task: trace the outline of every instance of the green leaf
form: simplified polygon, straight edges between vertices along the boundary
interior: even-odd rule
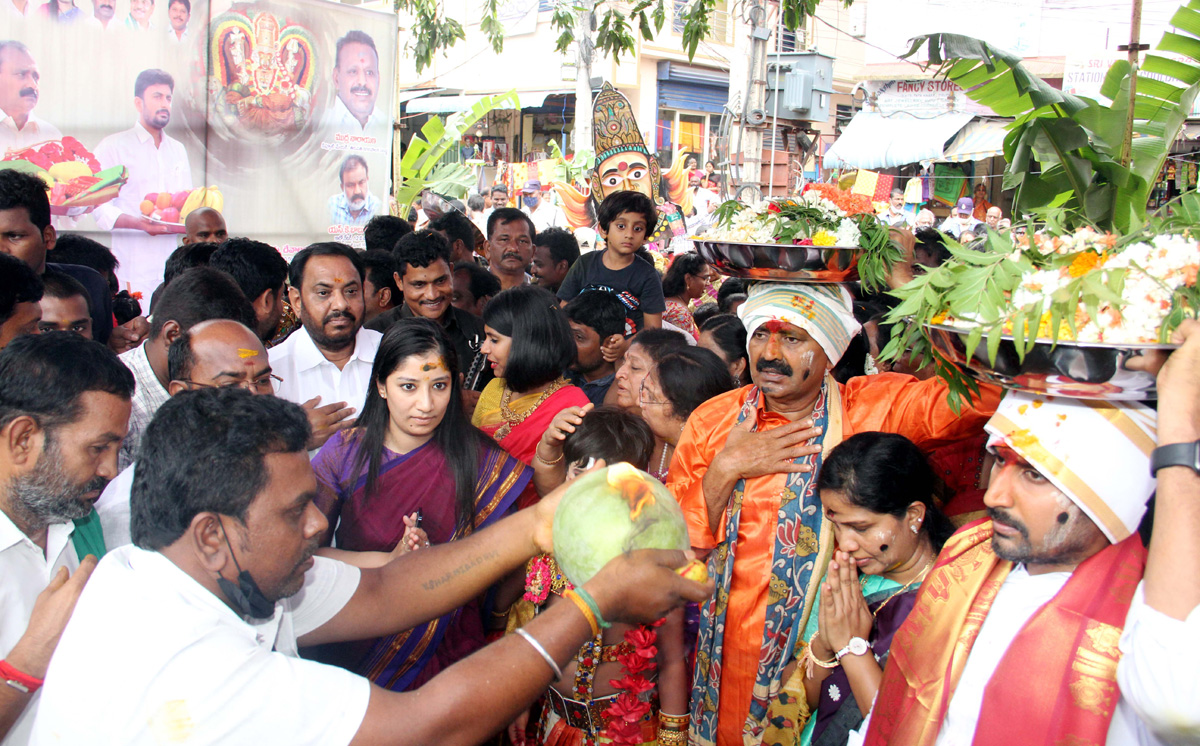
[[[982,339],[983,327],[979,326],[974,326],[969,333],[965,345],[965,357],[970,360],[974,355]]]
[[[987,333],[987,341],[988,359],[990,364],[994,365],[996,361],[1000,344],[1002,340],[1002,336],[999,324],[991,327]]]

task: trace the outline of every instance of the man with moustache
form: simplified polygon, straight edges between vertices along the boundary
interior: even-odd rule
[[[499,279],[502,290],[528,284],[530,279],[526,271],[533,257],[533,239],[536,229],[532,219],[519,209],[504,207],[493,211],[487,222],[488,233],[489,271]]]
[[[113,21],[115,17],[115,0],[93,0],[93,17],[87,20],[86,23],[89,27],[98,28],[105,31],[117,29],[120,25],[114,25]]]
[[[326,120],[326,126],[338,132],[365,133],[369,128],[374,130],[385,125],[383,114],[375,107],[380,81],[378,53],[372,38],[361,30],[352,30],[338,40],[336,47],[336,62],[332,77],[337,96]]]
[[[491,366],[485,364],[479,351],[484,337],[483,323],[481,319],[452,305],[453,283],[450,247],[446,238],[436,231],[427,229],[406,235],[399,240],[393,253],[399,270],[394,278],[401,291],[403,303],[370,321],[366,327],[384,333],[398,320],[415,316],[427,318],[439,324],[454,347],[459,360],[460,371],[466,376],[477,362],[478,373],[463,391],[464,403],[472,412],[480,392],[493,377]]]
[[[947,542],[903,626],[895,633],[872,716],[859,729],[869,744],[955,745],[1100,743],[1145,746],[1196,743],[1200,728],[1197,675],[1200,657],[1191,641],[1200,626],[1200,549],[1195,540],[1200,523],[1200,323],[1185,320],[1172,341],[1181,344],[1158,373],[1158,413],[1138,403],[1056,399],[1010,391],[987,426],[988,446],[997,458],[984,500],[990,517],[963,528]],[[1148,497],[1157,492],[1148,554],[1138,530]],[[1133,364],[1150,370],[1149,357]]]
[[[339,172],[340,192],[330,197],[328,201],[329,220],[331,226],[364,226],[380,211],[381,201],[369,192],[368,165],[360,155],[350,155],[342,162]]]
[[[62,135],[57,128],[36,116],[33,111],[38,101],[40,75],[35,61],[26,45],[16,40],[0,40],[0,116],[0,158],[7,149],[21,149],[49,140],[61,139]]]
[[[127,428],[134,378],[111,351],[100,344],[66,331],[18,338],[0,352],[0,578],[0,683],[0,741],[5,746],[27,744],[39,701],[39,689],[61,633],[97,559],[106,552],[99,521],[92,508],[106,484],[117,474],[117,452]]]
[[[311,455],[337,431],[350,427],[365,402],[376,352],[382,336],[379,332],[362,327],[365,305],[363,294],[364,265],[359,254],[345,244],[328,242],[313,244],[298,252],[289,265],[289,302],[303,326],[269,351],[270,366],[282,380],[277,382],[276,393],[279,397],[302,405],[309,417],[312,433],[308,446]]]
[[[169,24],[168,37],[171,42],[178,43],[186,42],[189,38],[188,26],[191,10],[190,0],[169,0],[168,9]]]
[[[177,247],[175,234],[185,233],[184,225],[167,225],[152,221],[143,215],[139,206],[148,193],[191,191],[193,183],[187,153],[182,143],[167,135],[164,130],[171,118],[174,81],[171,75],[163,70],[149,69],[138,74],[134,88],[134,104],[139,119],[131,129],[111,135],[100,142],[95,151],[102,168],[122,165],[128,168],[129,179],[115,200],[100,206],[93,213],[99,226],[112,232],[112,249],[122,268],[126,289],[148,299],[162,281],[165,261]]]
[[[894,373],[855,378],[840,386],[831,373],[859,329],[848,293],[841,286],[763,283],[753,286],[738,312],[749,334],[747,346],[753,383],[710,400],[693,411],[683,430],[666,483],[682,506],[693,548],[712,552],[709,567],[717,582],[717,596],[702,606],[691,712],[691,744],[768,744],[787,739],[780,726],[797,720],[799,703],[805,701],[802,676],[792,676],[790,664],[803,650],[796,639],[808,620],[811,602],[834,548],[832,525],[823,517],[815,484],[822,454],[856,432],[877,431],[900,433],[927,450],[977,434],[997,405],[999,391],[982,385],[983,398],[955,413],[949,408],[945,382]]]
[[[266,350],[257,334],[243,324],[233,320],[213,319],[196,325],[177,337],[168,350],[168,395],[175,396],[181,392],[206,388],[238,387],[257,395],[273,395],[275,381]],[[95,506],[103,531],[106,548],[110,550],[130,543],[130,496],[137,462],[128,465],[104,489]]]

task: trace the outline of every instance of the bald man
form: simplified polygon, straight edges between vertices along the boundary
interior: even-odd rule
[[[212,207],[201,207],[190,212],[184,222],[185,234],[181,240],[182,244],[205,242],[220,243],[224,242],[228,236],[226,225],[221,213]]]
[[[201,388],[242,387],[255,394],[273,395],[273,377],[266,349],[256,333],[239,322],[221,319],[215,319],[197,324],[173,342],[168,351],[168,392],[172,397],[183,391]],[[111,549],[131,543],[130,530],[130,496],[136,462],[131,464],[108,484],[95,506],[100,516],[106,547]]]

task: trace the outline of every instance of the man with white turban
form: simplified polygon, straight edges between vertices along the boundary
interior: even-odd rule
[[[996,462],[985,499],[989,518],[963,528],[944,547],[907,620],[895,636],[872,715],[861,729],[868,745],[901,744],[908,746],[1110,744],[1149,746],[1200,742],[1200,654],[1193,642],[1200,629],[1200,553],[1194,540],[1200,528],[1200,443],[1200,324],[1187,322],[1185,346],[1173,355],[1159,377],[1159,415],[1141,404],[1061,399],[1009,392],[986,427]],[[1153,470],[1159,469],[1158,498],[1149,560],[1137,529],[1156,484]],[[1156,440],[1169,445],[1155,452]]]
[[[784,668],[803,651],[799,637],[833,549],[832,529],[821,508],[815,480],[824,453],[857,432],[882,431],[905,435],[927,451],[979,433],[999,400],[999,390],[982,386],[983,398],[957,415],[949,408],[945,383],[894,373],[855,378],[842,387],[830,373],[861,326],[854,319],[849,295],[840,286],[763,283],[753,287],[738,313],[746,326],[752,384],[717,397],[696,408],[685,426],[669,474],[668,485],[683,509],[693,547],[710,554],[709,567],[718,587],[714,598],[702,606],[690,722],[692,744],[731,746],[783,742],[804,700],[804,692],[785,685]]]

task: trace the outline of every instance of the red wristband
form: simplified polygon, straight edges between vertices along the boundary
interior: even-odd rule
[[[0,660],[0,678],[4,683],[13,688],[28,694],[35,692],[43,685],[44,680],[32,676],[22,672],[15,668],[5,660]]]

